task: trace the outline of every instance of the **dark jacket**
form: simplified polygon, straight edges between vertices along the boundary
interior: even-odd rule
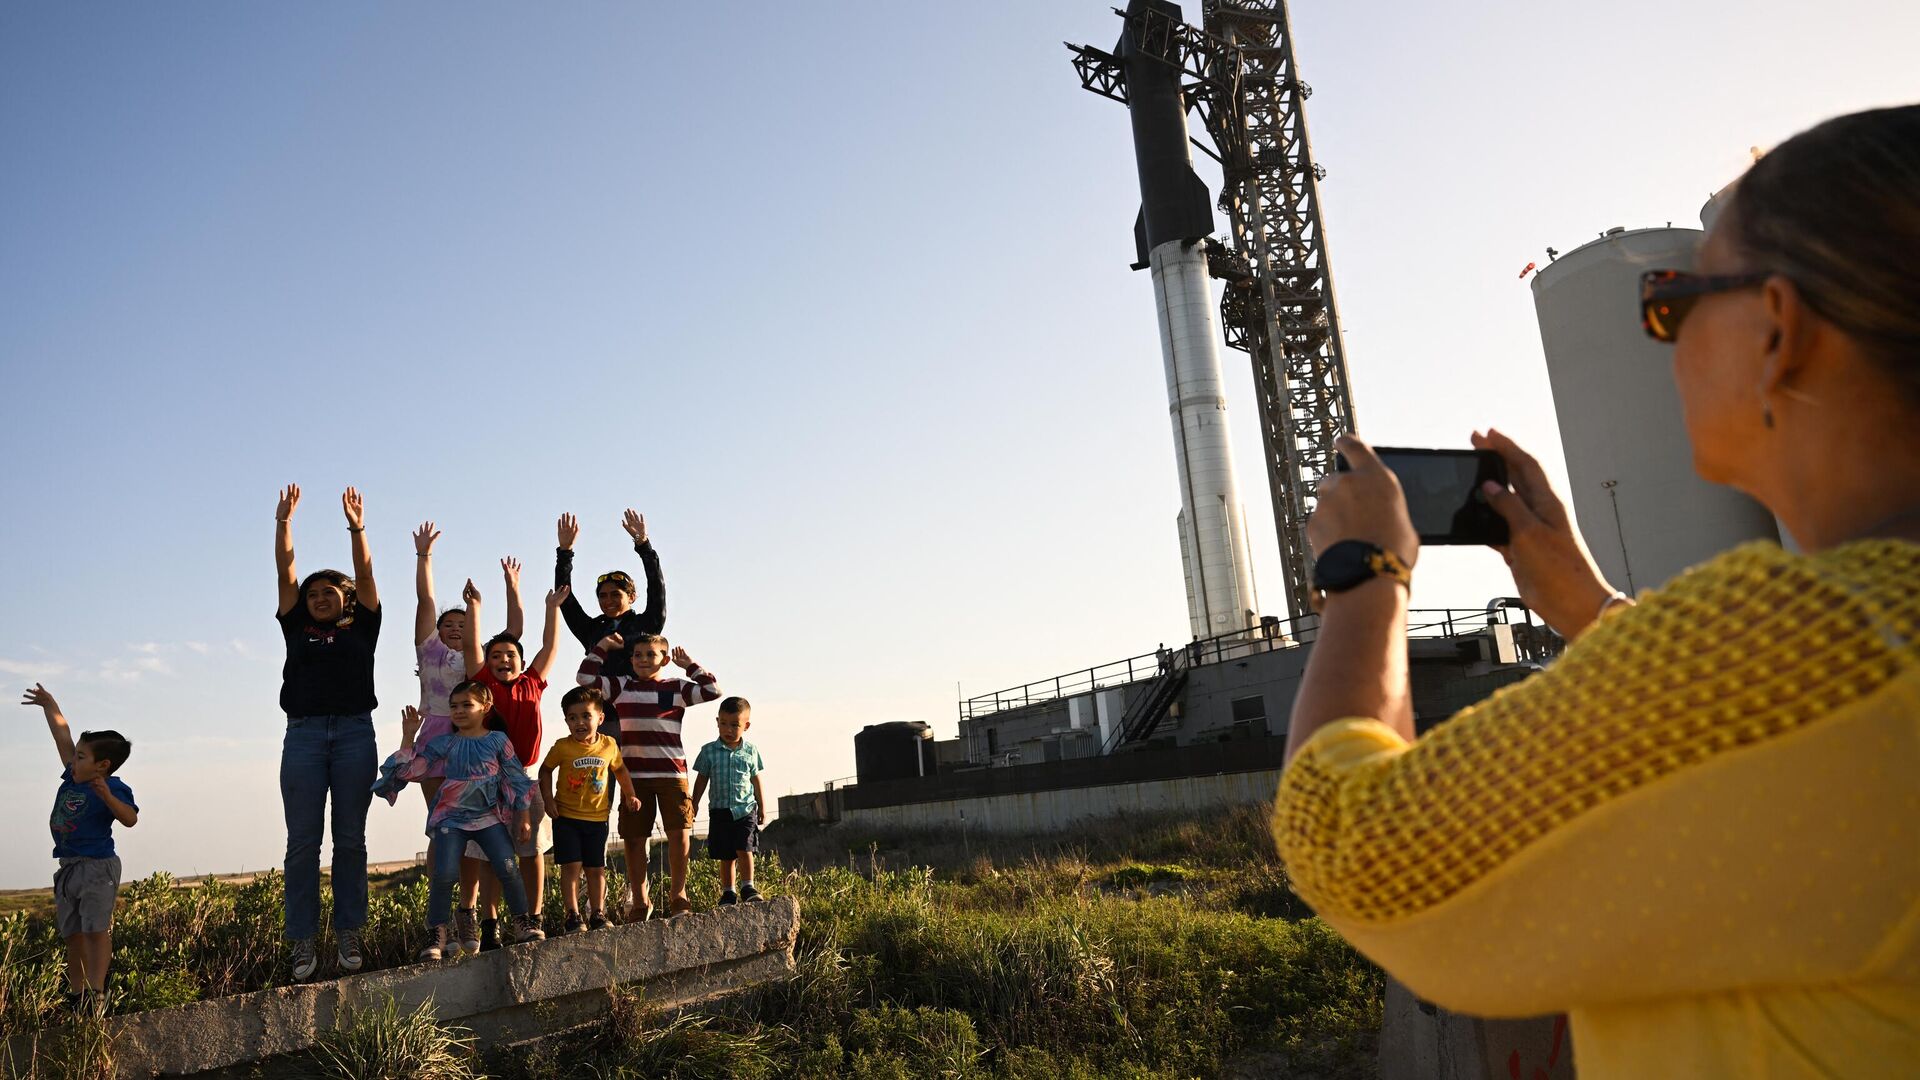
[[[589,615],[581,604],[576,590],[563,601],[561,610],[569,630],[590,652],[600,640],[617,631],[629,645],[640,634],[658,634],[663,631],[665,612],[665,586],[658,556],[648,541],[636,541],[635,550],[643,564],[646,580],[646,605],[644,609],[632,609],[617,617],[600,614]],[[626,677],[632,674],[628,652],[622,648],[606,658],[601,674],[611,677]],[[556,548],[555,587],[571,586],[573,551],[563,548]]]

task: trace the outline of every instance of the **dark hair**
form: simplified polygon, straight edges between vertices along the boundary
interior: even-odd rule
[[[464,680],[454,685],[449,692],[449,705],[452,698],[459,695],[465,694],[480,701],[484,707],[491,708],[494,700],[492,692],[488,686],[477,680]]]
[[[1736,184],[1726,216],[1732,240],[1759,268],[1789,277],[1811,309],[1856,339],[1881,370],[1901,386],[1909,401],[1920,406],[1920,247],[1920,104],[1865,111],[1831,119],[1791,138],[1759,159]]]
[[[339,571],[330,569],[322,569],[309,574],[301,583],[298,590],[301,604],[305,605],[305,595],[309,588],[317,582],[323,581],[336,587],[343,593],[344,599],[341,620],[351,617],[355,613],[357,592],[354,579]]]
[[[616,570],[603,575],[596,583],[596,593],[600,584],[613,583],[631,599],[637,598],[637,587],[632,577],[624,571]]]
[[[466,610],[461,607],[454,607],[442,611],[437,618],[435,623],[436,631],[443,628],[445,620],[449,617],[455,615],[465,616]]]
[[[750,712],[751,708],[750,702],[745,698],[737,696],[728,696],[721,701],[718,709],[718,713],[738,715]]]
[[[629,644],[627,652],[631,653],[645,645],[656,643],[667,647],[670,643],[664,635],[656,633],[644,633],[637,635]]]
[[[112,767],[108,769],[109,774],[118,769],[126,761],[131,749],[130,741],[116,731],[109,730],[83,732],[80,736],[78,742],[87,746],[94,757],[98,760],[105,760],[111,762]]]
[[[498,644],[511,644],[519,654],[523,664],[525,660],[524,649],[519,638],[515,635],[503,631],[488,639],[483,647],[482,656],[488,655],[493,647]]]
[[[601,690],[596,687],[576,686],[563,695],[561,702],[563,713],[574,706],[583,703],[593,706],[604,717],[606,713],[606,699]]]

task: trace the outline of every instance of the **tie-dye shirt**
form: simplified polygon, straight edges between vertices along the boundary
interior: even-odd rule
[[[405,783],[426,778],[432,765],[444,765],[444,777],[426,823],[428,833],[445,826],[473,832],[497,824],[512,825],[515,812],[530,809],[533,786],[504,732],[490,731],[477,738],[452,733],[427,742],[418,752],[404,747],[385,760],[372,790],[394,804]]]

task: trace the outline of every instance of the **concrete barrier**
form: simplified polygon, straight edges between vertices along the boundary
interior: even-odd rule
[[[309,1049],[319,1033],[341,1024],[354,1009],[369,1006],[390,995],[408,1012],[430,1001],[440,1021],[472,1029],[482,1047],[525,1039],[587,1021],[607,1009],[609,985],[641,984],[650,1002],[666,1006],[682,1005],[790,973],[799,921],[798,901],[780,897],[716,912],[576,934],[457,959],[384,970],[323,982],[266,990],[110,1019],[117,1076],[125,1078],[195,1074]]]
[[[1270,802],[1278,786],[1280,770],[1272,769],[975,797],[868,808],[845,808],[839,823],[866,828],[928,829],[967,828],[983,831],[1025,834],[1061,831],[1082,820],[1125,814],[1209,811],[1225,805]]]
[[[1564,1016],[1517,1019],[1483,1019],[1455,1013],[1421,1001],[1395,980],[1388,979],[1378,1059],[1380,1080],[1574,1080],[1571,1039]]]

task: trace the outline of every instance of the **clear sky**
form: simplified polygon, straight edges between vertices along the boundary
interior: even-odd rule
[[[560,511],[582,517],[579,580],[634,562],[616,522],[627,505],[645,512],[670,581],[668,633],[753,703],[772,795],[852,773],[851,735],[868,722],[920,718],[953,735],[956,698],[1130,655],[1187,635],[1174,517],[1178,500],[1149,281],[1127,269],[1137,194],[1123,108],[1080,90],[1061,40],[1111,46],[1119,28],[1107,1],[984,4],[14,3],[0,7],[0,456],[0,674],[9,695],[44,680],[78,727],[119,727],[137,746],[125,771],[144,818],[120,843],[129,874],[277,866],[283,852],[271,520],[277,486],[297,480],[308,494],[295,524],[300,568],[349,565],[338,491],[359,485],[388,619],[377,668],[382,751],[396,744],[399,706],[414,699],[410,528],[433,517],[443,607],[469,573],[497,600],[500,555],[526,562],[533,636]],[[1363,433],[1396,445],[1462,445],[1473,426],[1498,424],[1560,461],[1524,264],[1616,225],[1682,224],[1761,147],[1832,114],[1919,97],[1920,7],[1897,2],[1345,4],[1307,0],[1293,10],[1334,267]],[[40,886],[52,871],[44,825],[59,770],[37,711],[8,704],[0,805],[20,826],[0,834],[0,887]],[[1242,482],[1266,610],[1285,614],[1247,366],[1227,353]],[[1445,551],[1423,558],[1418,606],[1477,606],[1510,588],[1491,553]],[[368,822],[374,859],[406,857],[425,846],[412,796]],[[711,706],[690,717],[690,742],[711,738]],[[561,684],[580,656],[563,630]]]

